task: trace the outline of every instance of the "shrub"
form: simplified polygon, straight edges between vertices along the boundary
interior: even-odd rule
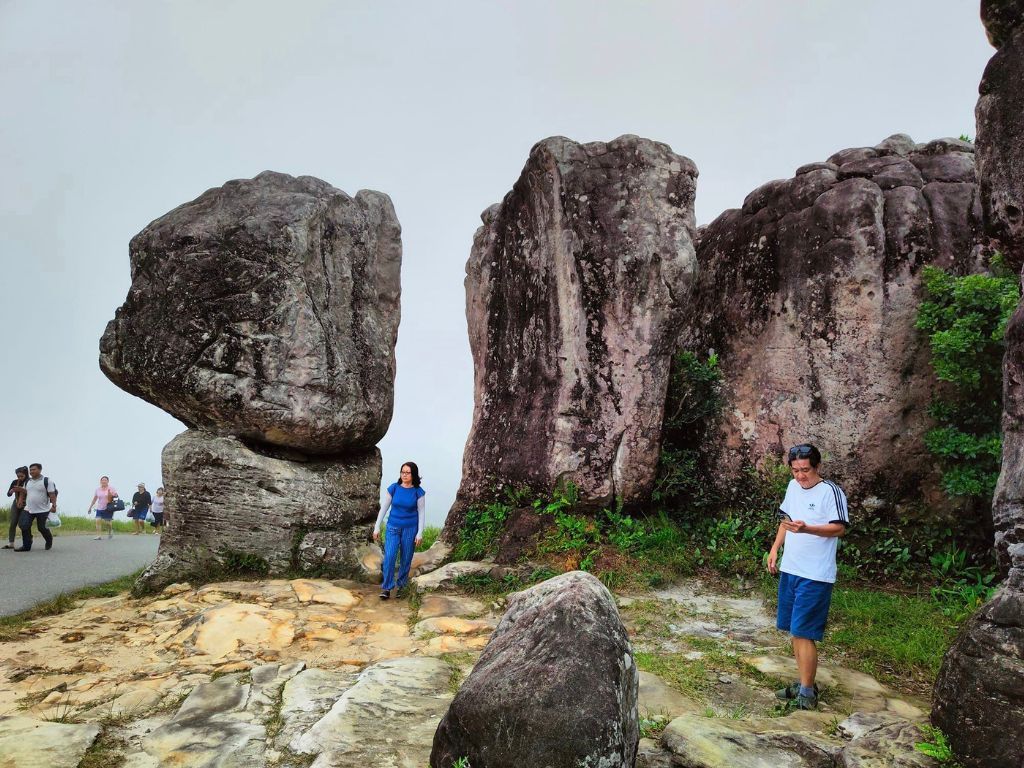
[[[1005,270],[997,253],[991,261],[993,274],[977,274],[958,277],[934,267],[925,267],[922,273],[926,298],[919,307],[916,327],[929,335],[932,366],[938,379],[951,385],[947,391],[933,399],[929,412],[938,425],[925,436],[926,448],[941,460],[943,467],[943,487],[948,496],[972,499],[983,505],[990,504],[999,470],[1001,454],[1002,368],[1005,332],[1010,316],[1020,300],[1019,281]]]
[[[493,555],[499,537],[510,512],[510,508],[498,501],[484,506],[471,508],[467,510],[464,522],[459,534],[459,540],[452,552],[452,560],[474,560]]]

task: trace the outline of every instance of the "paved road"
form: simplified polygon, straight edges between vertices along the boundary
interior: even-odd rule
[[[133,572],[150,563],[155,558],[160,536],[149,534],[135,536],[128,534],[116,534],[112,540],[96,541],[89,535],[62,535],[55,537],[53,549],[46,551],[41,537],[34,531],[33,549],[26,553],[16,553],[11,550],[0,550],[0,616],[17,613],[59,594],[90,585],[102,583]]]

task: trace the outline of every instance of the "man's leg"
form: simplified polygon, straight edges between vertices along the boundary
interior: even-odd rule
[[[42,513],[35,515],[37,527],[45,542],[45,549],[50,550],[53,544],[53,537],[52,533],[48,528],[48,513]]]
[[[21,511],[19,520],[19,524],[22,534],[22,551],[27,551],[31,549],[33,538],[31,531],[32,519],[32,515],[26,510]]]
[[[793,636],[792,641],[795,657],[797,662],[800,685],[805,688],[812,688],[815,682],[818,660],[816,644],[813,640]]]

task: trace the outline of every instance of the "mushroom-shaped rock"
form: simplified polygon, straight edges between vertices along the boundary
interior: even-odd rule
[[[365,190],[352,197],[319,179],[266,172],[253,179],[231,181],[171,211],[147,226],[130,243],[132,284],[126,301],[109,324],[100,342],[100,367],[117,386],[160,407],[188,425],[311,453],[332,453],[374,446],[387,430],[393,408],[394,352],[400,313],[400,227],[388,196]]]

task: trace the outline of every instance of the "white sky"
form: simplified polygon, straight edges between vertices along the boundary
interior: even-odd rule
[[[387,485],[405,459],[419,462],[428,494],[428,521],[441,523],[459,484],[462,452],[472,415],[472,372],[464,316],[464,266],[481,212],[511,189],[534,142],[557,133],[581,141],[608,140],[628,132],[668,143],[698,165],[697,220],[705,224],[759,185],[842,148],[874,144],[892,133],[907,132],[919,141],[974,132],[973,110],[981,73],[990,54],[974,0],[762,0],[758,2],[521,1],[399,2],[164,0],[90,1],[0,0],[0,249],[4,293],[0,321],[6,363],[2,386],[0,473],[36,460],[58,484],[64,513],[84,513],[101,473],[129,496],[136,483],[160,484],[160,450],[183,426],[158,409],[117,389],[98,371],[98,339],[129,288],[128,240],[150,221],[209,188],[268,169],[320,177],[351,194],[365,187],[390,194],[403,227],[403,314],[397,351],[396,408],[390,431],[382,443]]]

